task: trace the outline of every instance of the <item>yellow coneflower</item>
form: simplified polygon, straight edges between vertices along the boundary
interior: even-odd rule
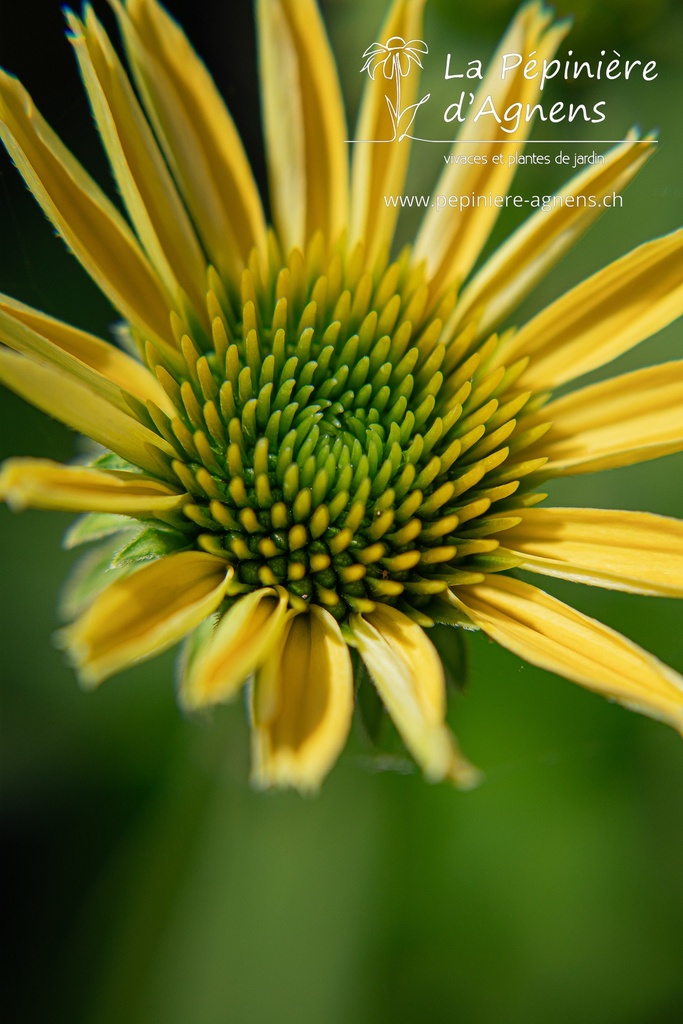
[[[19,458],[4,463],[0,492],[9,505],[83,512],[66,543],[104,542],[62,638],[84,683],[92,684],[185,638],[179,700],[190,710],[230,700],[252,676],[253,778],[258,785],[318,786],[345,745],[354,703],[354,664],[364,663],[400,735],[428,778],[470,785],[476,777],[446,725],[444,671],[428,633],[435,622],[480,629],[523,658],[683,729],[683,679],[630,641],[516,577],[518,569],[639,593],[683,595],[683,523],[647,513],[537,507],[549,478],[638,462],[683,449],[683,362],[640,370],[554,398],[554,389],[615,358],[683,312],[683,231],[646,243],[567,293],[519,329],[492,333],[520,299],[596,217],[600,207],[569,203],[533,216],[472,276],[498,210],[480,207],[446,220],[430,209],[412,247],[389,258],[397,211],[382,200],[403,188],[409,142],[355,146],[350,165],[340,86],[315,0],[257,0],[258,42],[273,221],[270,229],[239,136],[208,73],[178,26],[155,0],[113,0],[135,88],[91,8],[66,16],[83,81],[129,220],[125,220],[42,119],[23,87],[6,73],[0,79],[0,130],[5,145],[49,219],[125,321],[122,349],[4,296],[0,298],[0,381],[34,404],[105,448],[88,466]],[[564,195],[599,197],[624,188],[653,149],[634,135],[568,184]],[[533,3],[516,16],[501,47],[550,59],[566,31]],[[497,163],[471,164],[449,163],[437,188],[441,194],[505,193],[514,170]],[[379,77],[366,81],[357,138],[392,138],[391,117]],[[423,3],[395,0],[378,38],[419,42]],[[538,101],[537,82],[513,77],[480,85],[503,105]],[[493,153],[482,125],[472,125],[455,146],[456,157],[473,141]],[[402,85],[406,104],[417,96],[415,68]],[[521,145],[530,127],[525,123],[513,137]]]

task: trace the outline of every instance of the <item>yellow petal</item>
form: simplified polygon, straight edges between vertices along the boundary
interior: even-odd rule
[[[552,422],[552,427],[534,449],[534,453],[542,453],[550,459],[543,469],[543,474],[570,475],[629,465],[683,450],[683,361],[676,361],[639,370],[577,390],[544,406],[538,414],[524,421],[523,429],[537,421]]]
[[[165,512],[182,507],[189,499],[188,494],[179,494],[161,482],[133,472],[105,470],[79,466],[66,466],[46,459],[14,458],[6,461],[0,467],[0,496],[15,512],[28,508],[51,509],[73,512],[105,512],[133,516],[145,513]]]
[[[131,463],[156,475],[168,476],[167,463],[163,456],[175,457],[175,452],[165,440],[96,393],[80,381],[56,368],[37,362],[0,347],[0,382],[44,412],[86,435]]]
[[[317,3],[312,0],[258,0],[257,11],[261,89],[270,187],[275,223],[286,251],[295,246],[302,248],[317,230],[321,230],[327,243],[334,243],[347,225],[348,195],[348,158],[344,109],[335,65]]]
[[[531,508],[512,513],[521,517],[521,522],[505,533],[504,546],[523,557],[520,568],[543,574],[608,588],[652,595],[683,597],[683,524],[680,520],[647,513],[596,509],[560,508]]]
[[[129,60],[144,105],[184,199],[213,265],[228,279],[239,285],[239,275],[253,246],[265,252],[265,224],[259,194],[237,130],[210,75],[180,27],[155,0],[127,0],[125,7],[117,0],[113,2]]]
[[[570,27],[566,22],[548,28],[551,15],[539,2],[526,4],[516,15],[490,63],[490,69],[477,91],[472,109],[477,111],[490,95],[500,115],[515,103],[522,103],[522,110],[539,103],[541,78],[525,79],[521,66],[501,78],[502,56],[507,53],[533,54],[539,63],[550,60]],[[418,234],[415,245],[415,259],[424,259],[435,291],[452,284],[458,285],[468,275],[484,245],[500,212],[497,206],[468,207],[459,211],[430,209]],[[454,157],[470,156],[474,152],[488,158],[485,164],[450,163],[445,167],[434,190],[437,195],[505,195],[516,170],[505,158],[502,164],[493,162],[492,157],[501,147],[495,140],[513,140],[522,148],[534,123],[522,118],[516,132],[505,131],[487,115],[475,122],[471,117],[464,126],[452,151]]]
[[[410,139],[392,141],[394,131],[386,100],[387,81],[379,74],[374,81],[369,77],[365,80],[355,137],[358,141],[352,147],[350,230],[350,244],[364,243],[368,265],[372,266],[378,257],[387,252],[391,244],[399,209],[385,204],[384,197],[399,194],[403,190],[410,151]],[[384,41],[398,35],[407,40],[419,38],[422,33],[424,0],[394,0],[377,38]],[[417,100],[420,77],[419,68],[412,64],[409,75],[401,82],[403,110]]]
[[[279,3],[260,0],[257,6],[257,22],[259,33],[259,65],[262,82],[261,89],[263,97],[263,121],[269,172],[269,192],[272,196],[273,218],[286,251],[295,246],[303,249],[306,235],[307,207],[306,149],[302,91],[297,64],[296,48]]]
[[[261,666],[280,637],[286,620],[287,596],[270,588],[263,588],[239,598],[222,618],[211,640],[196,658],[182,683],[180,697],[185,707],[193,709],[231,700],[250,674]]]
[[[489,576],[487,583],[459,588],[452,599],[484,632],[525,660],[570,679],[638,711],[669,723],[679,730],[683,730],[683,678],[664,664],[612,629],[584,615],[532,586],[509,577]]]
[[[298,614],[288,622],[279,643],[256,674],[252,698],[252,780],[258,786],[292,786],[303,791],[317,789],[343,749],[350,728],[353,709],[353,672],[348,650],[336,621],[326,610],[312,605],[309,614]]]
[[[73,658],[83,684],[94,685],[125,667],[156,654],[174,644],[216,610],[223,599],[232,571],[224,560],[201,552],[183,552],[163,557],[116,581],[101,592],[86,612],[73,624],[61,632],[60,639]]]
[[[132,222],[150,260],[171,295],[176,297],[179,286],[187,293],[199,318],[205,315],[205,260],[190,221],[165,162],[118,57],[101,25],[90,7],[86,6],[83,24],[69,10],[65,13],[72,32],[71,38],[96,122],[121,194]]]
[[[606,154],[605,163],[590,167],[570,180],[565,188],[557,194],[558,200],[550,211],[538,210],[498,248],[463,291],[449,327],[455,331],[470,319],[476,319],[479,336],[486,336],[511,311],[562,256],[583,234],[604,210],[602,203],[606,196],[621,192],[655,150],[654,144],[647,140],[638,140],[637,132],[632,132],[625,143],[616,146]]]
[[[445,723],[446,700],[444,672],[438,653],[420,626],[398,611],[386,605],[378,604],[372,615],[351,615],[350,625],[359,651],[373,679],[380,696],[405,743],[427,777],[432,781],[450,778],[463,788],[468,788],[478,782],[478,773],[461,754],[454,738]]]
[[[122,314],[151,337],[173,341],[169,324],[169,298],[127,225],[113,205],[53,132],[35,108],[29,95],[16,79],[0,71],[0,137],[36,199],[70,248],[100,288]]]
[[[170,415],[175,410],[158,381],[146,367],[112,344],[51,317],[0,293],[0,341],[22,354],[36,357],[72,374],[127,411],[131,410],[118,389],[125,391],[146,403],[149,399]]]
[[[661,329],[683,313],[683,228],[639,247],[592,276],[557,300],[531,320],[500,348],[491,365],[501,365],[527,355],[532,357],[529,367],[522,376],[523,386],[539,390],[558,386],[609,362]]]

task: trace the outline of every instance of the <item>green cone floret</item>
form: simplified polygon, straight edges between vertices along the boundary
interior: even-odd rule
[[[171,316],[181,355],[162,352],[147,343],[144,354],[175,409],[171,416],[149,401],[146,416],[177,453],[168,466],[168,479],[193,496],[183,509],[185,544],[225,558],[234,567],[231,598],[267,586],[284,587],[292,607],[301,610],[309,601],[323,606],[342,624],[354,612],[371,612],[377,602],[389,603],[425,623],[432,620],[423,612],[448,587],[477,582],[483,573],[511,567],[511,557],[496,557],[497,534],[520,522],[505,509],[533,503],[542,495],[520,494],[543,460],[524,461],[523,452],[546,428],[517,434],[515,416],[530,408],[531,394],[514,389],[527,361],[487,371],[487,362],[499,345],[495,335],[480,344],[472,327],[444,344],[444,324],[456,303],[453,291],[435,305],[419,269],[409,266],[408,251],[374,275],[361,271],[364,256],[360,246],[345,263],[337,251],[326,262],[321,239],[313,240],[306,263],[296,248],[284,263],[271,237],[269,267],[263,270],[255,253],[242,275],[240,296],[229,294],[212,267],[208,274],[207,310],[212,336],[178,312]]]

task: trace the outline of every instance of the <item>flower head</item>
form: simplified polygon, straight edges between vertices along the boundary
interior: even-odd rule
[[[471,272],[495,220],[496,208],[474,208],[447,222],[430,209],[413,246],[390,258],[396,212],[381,200],[402,188],[408,143],[357,147],[349,180],[343,110],[334,65],[315,0],[259,0],[257,7],[261,77],[274,223],[270,229],[238,135],[209,75],[179,27],[155,0],[114,2],[136,90],[91,8],[66,18],[85,88],[129,218],[125,220],[50,129],[15,78],[0,76],[0,134],[46,214],[124,319],[121,348],[0,295],[0,381],[102,447],[88,466],[19,458],[4,463],[0,494],[13,507],[54,508],[84,513],[67,534],[68,547],[97,541],[99,553],[67,594],[68,625],[61,637],[84,683],[93,684],[184,639],[180,701],[190,710],[229,701],[250,677],[255,783],[316,788],[345,744],[354,705],[354,674],[364,665],[409,751],[428,777],[469,785],[477,778],[446,725],[444,671],[428,632],[435,623],[484,631],[520,656],[683,729],[683,679],[621,636],[516,577],[517,569],[640,593],[683,596],[683,524],[646,513],[540,507],[548,479],[654,458],[683,448],[683,363],[645,369],[554,397],[552,391],[614,358],[683,312],[683,231],[646,243],[567,293],[520,328],[493,334],[497,324],[594,219],[601,207],[578,202],[534,215],[472,276]],[[366,53],[370,74],[405,75],[411,60],[420,64],[421,2],[394,0],[385,27],[386,46]],[[600,197],[624,187],[652,152],[651,142],[633,136],[571,182],[564,195]],[[520,11],[506,40],[549,59],[566,31],[533,3]],[[475,168],[455,160],[437,187],[440,193],[504,191],[514,171],[489,161]],[[381,138],[387,108],[370,82],[361,107],[359,137]],[[507,101],[536,98],[534,82],[504,83]]]
[[[392,36],[383,44],[375,42],[364,51],[363,56],[366,60],[360,71],[367,71],[371,79],[375,79],[376,72],[381,69],[386,79],[405,77],[409,74],[411,63],[415,63],[419,68],[423,67],[420,56],[428,53],[428,47],[424,41],[417,39],[406,40],[400,36]]]

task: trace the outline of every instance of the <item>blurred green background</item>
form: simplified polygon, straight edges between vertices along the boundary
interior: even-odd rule
[[[674,732],[527,665],[478,636],[471,638],[472,681],[451,703],[451,719],[466,750],[488,775],[484,786],[469,795],[426,785],[416,773],[386,772],[356,734],[316,800],[249,790],[247,729],[239,703],[202,720],[183,718],[174,705],[172,653],[129,672],[85,696],[51,642],[58,591],[73,558],[59,547],[69,516],[34,512],[16,517],[1,509],[2,798],[8,1024],[413,1024],[418,1021],[497,1024],[677,1024],[683,1017],[683,745]],[[525,304],[520,319],[627,248],[680,224],[683,14],[677,0],[561,0],[557,13],[576,15],[569,47],[593,60],[602,48],[659,62],[656,82],[553,86],[550,99],[607,100],[609,137],[620,137],[632,123],[660,129],[660,150],[627,192],[623,209],[609,212]],[[0,289],[101,333],[116,317],[54,235],[5,157],[0,162]],[[58,0],[6,1],[0,9],[0,63],[23,78],[45,114],[103,184],[109,180],[63,32]],[[183,21],[226,95],[263,182],[263,157],[258,134],[251,3],[177,0],[170,7]],[[630,508],[681,516],[682,455],[664,461],[565,482],[550,493],[553,503]],[[488,57],[516,6],[508,0],[489,0],[477,6],[430,0],[424,33],[430,46],[425,89],[443,90],[443,61]],[[674,603],[564,585],[548,589],[622,631],[682,671],[681,614]],[[361,53],[377,35],[384,2],[328,0],[324,7],[351,111],[359,100]],[[69,458],[79,446],[74,436],[3,390],[0,399],[0,453]],[[681,355],[680,323],[609,367],[609,373]],[[416,151],[410,189],[430,191],[442,158],[438,146]],[[522,169],[514,187],[524,194],[549,191],[562,181],[557,169]],[[516,222],[513,212],[496,227],[494,242]]]

